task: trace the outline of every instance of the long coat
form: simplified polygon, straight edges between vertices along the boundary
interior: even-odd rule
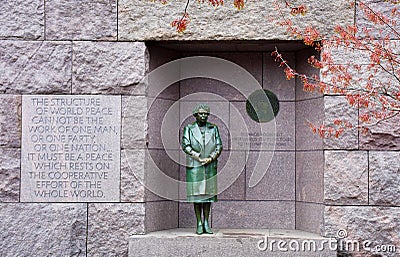
[[[183,132],[182,145],[183,150],[186,154],[186,171],[187,193],[187,200],[190,202],[212,202],[217,201],[217,165],[218,161],[217,159],[222,150],[222,143],[217,126],[207,122],[204,131],[204,137],[198,125],[195,121],[193,124],[190,124],[185,127]],[[204,158],[211,157],[213,161],[206,165],[202,165],[202,163],[194,159],[193,156]]]

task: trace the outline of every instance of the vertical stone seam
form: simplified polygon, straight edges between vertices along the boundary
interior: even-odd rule
[[[88,244],[89,232],[88,234],[89,226],[89,203],[86,203],[87,212],[86,223],[86,246],[85,244],[86,250],[86,257],[88,257]]]
[[[323,166],[322,169],[323,169],[322,172],[322,203],[324,207],[324,210],[327,205],[325,201],[325,163],[326,165],[325,152],[327,150],[323,149],[322,152],[323,157],[322,155]],[[325,215],[324,214],[323,221],[324,222]]]
[[[120,115],[121,119],[120,126],[120,145],[119,149],[120,153],[120,159],[119,176],[119,202],[122,202],[122,148],[121,150],[122,142],[122,132],[123,114],[123,107],[122,94],[120,97],[120,103],[121,101],[120,107],[121,105]],[[126,157],[127,166],[129,171],[129,163]],[[124,155],[126,156],[126,154],[124,151]]]
[[[245,161],[246,161],[245,165],[244,184],[244,199],[241,200],[243,201],[248,201],[247,196],[247,190],[249,183],[247,183],[247,171],[248,167],[247,162],[249,159],[250,151],[249,149],[246,151],[244,151],[245,155]],[[265,52],[261,52],[261,86],[263,91],[264,89],[263,83],[264,81],[264,64]],[[244,102],[245,106],[248,99],[245,99]],[[260,149],[259,153],[260,155],[262,151]],[[245,113],[244,115],[246,115]]]
[[[20,143],[21,144],[19,148],[20,152],[20,156],[19,171],[19,191],[18,200],[19,204],[21,202],[22,186],[21,179],[22,181],[22,157],[23,159],[22,152],[22,138],[23,122],[22,124],[23,116],[22,118],[23,114],[22,107],[23,102],[22,97],[23,99],[23,95],[21,95],[21,120],[20,118],[21,126]],[[18,113],[18,110],[17,111]]]
[[[117,23],[116,24],[117,34],[116,41],[119,41],[119,0],[116,0],[116,19]]]
[[[247,157],[248,151],[243,151],[244,155],[245,159],[244,172],[244,178],[243,182],[244,192],[243,199],[240,199],[246,201],[247,197],[247,165],[248,155]],[[229,100],[228,113],[229,130],[230,130],[232,126],[231,113],[232,105],[233,105],[231,100]],[[231,154],[234,151],[231,151],[232,143],[231,145],[232,137],[231,140],[228,141],[228,149]],[[261,58],[263,59],[263,54],[261,54]],[[241,152],[243,152],[242,151],[238,151]],[[261,61],[262,63],[262,60]],[[262,80],[261,81],[262,83]]]
[[[181,204],[180,199],[177,204],[178,206],[178,222],[177,225],[178,223],[178,228],[180,228],[180,202]],[[178,188],[178,200],[179,198],[179,186]],[[212,222],[212,219],[211,220]]]
[[[261,85],[264,90],[263,84],[264,80],[264,62],[265,52],[262,52],[261,57],[262,58],[261,62],[261,66],[262,70],[261,73]]]
[[[357,0],[354,0],[354,16],[353,21],[355,27],[357,24]]]
[[[71,71],[70,71],[71,73],[70,78],[71,82],[70,89],[70,93],[72,96],[73,92],[73,75],[74,59],[74,42],[73,40],[69,41],[71,42]]]
[[[43,0],[43,20],[44,24],[43,29],[43,39],[45,42],[46,38],[46,26],[47,26],[46,22],[47,18],[46,11],[46,0]]]
[[[297,83],[297,79],[295,76],[294,89],[294,104],[295,108],[294,115],[294,126],[295,130],[294,139],[294,195],[294,201],[295,205],[294,210],[295,211],[294,216],[294,221],[295,229],[299,228],[298,227],[297,222],[297,214],[298,210],[297,203],[298,202],[297,195],[297,121],[296,116],[297,102],[296,87]],[[297,70],[296,63],[297,65],[297,59],[298,53],[297,55],[295,51],[294,56],[295,60],[294,61],[294,69]]]
[[[144,234],[147,234],[148,233],[147,216],[147,200],[145,197],[143,205],[144,209],[144,223],[143,221]]]
[[[357,111],[357,126],[358,124],[357,133],[357,149],[360,150],[361,150],[360,145],[360,137],[363,135],[360,135],[360,129],[359,129],[361,124],[360,123],[360,109],[358,106]]]
[[[368,188],[367,189],[368,195],[367,204],[370,205],[370,151],[367,151],[367,179],[368,179],[367,184]]]
[[[181,226],[181,219],[180,215],[181,207],[181,187],[182,186],[178,185],[178,228],[182,227]],[[180,103],[181,95],[181,85],[180,80],[176,83],[178,83],[178,97],[177,95],[178,101],[179,110],[178,115],[178,121],[181,122],[181,107]],[[181,166],[180,162],[181,158],[180,157],[181,153],[180,144],[178,146],[178,177],[180,182],[181,180],[181,173],[180,175]],[[173,56],[176,57],[179,59],[182,58],[181,53],[177,52],[177,56]],[[179,79],[181,76],[181,67],[179,64]],[[213,217],[211,214],[211,226],[213,226]],[[150,69],[150,56],[149,59],[149,72],[151,72]],[[178,138],[181,140],[179,137],[180,134],[178,136]],[[178,133],[179,133],[181,132],[179,130]],[[211,212],[212,214],[212,210],[211,208]]]

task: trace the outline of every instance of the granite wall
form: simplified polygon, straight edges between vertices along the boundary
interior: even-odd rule
[[[325,204],[324,213],[324,235],[338,237],[338,230],[346,230],[347,239],[362,243],[366,241],[370,242],[370,249],[353,254],[357,256],[395,256],[399,255],[399,239],[400,231],[398,227],[399,222],[398,215],[400,205],[395,199],[399,195],[398,178],[400,167],[399,152],[400,148],[399,139],[399,120],[396,118],[374,126],[366,135],[356,129],[349,130],[338,140],[325,140],[324,145],[324,200]],[[325,121],[328,125],[336,118],[344,118],[357,124],[360,113],[355,109],[348,106],[343,96],[337,95],[328,95],[324,97],[325,115]],[[359,64],[362,71],[366,71],[370,63],[368,54],[364,51],[343,51],[343,49],[332,50],[336,63],[345,63],[350,59]],[[382,29],[374,25],[361,14],[361,10],[357,6],[355,24],[371,28],[375,27],[376,31]],[[382,35],[392,40],[388,42],[396,54],[399,48],[398,38],[384,28]],[[380,2],[367,1],[375,11],[381,12],[387,15],[390,5]],[[388,74],[378,73],[375,79],[386,83],[389,79]],[[397,32],[400,28],[398,24],[393,27]],[[359,31],[358,36],[363,37],[363,32]],[[356,71],[351,71],[355,76],[359,76]],[[376,32],[375,36],[380,37]]]
[[[339,229],[346,229],[349,237],[359,240],[370,240],[377,244],[398,244],[399,240],[399,138],[398,123],[379,125],[365,137],[355,130],[349,131],[338,141],[324,141],[310,134],[304,120],[332,122],[338,116],[357,121],[358,111],[347,106],[342,95],[312,95],[303,92],[297,80],[295,89],[286,90],[295,85],[278,77],[273,62],[267,61],[270,50],[264,49],[264,41],[241,48],[248,40],[289,40],[285,51],[289,53],[298,70],[315,72],[303,63],[308,50],[299,49],[283,29],[271,22],[277,14],[271,1],[250,1],[245,10],[240,12],[228,5],[212,11],[205,5],[192,5],[193,20],[186,34],[177,34],[168,24],[181,13],[185,1],[176,1],[182,8],[176,8],[171,4],[161,5],[139,0],[56,1],[52,0],[5,0],[0,7],[0,228],[0,255],[13,256],[46,255],[81,256],[126,256],[129,235],[176,227],[191,226],[189,205],[160,198],[147,190],[140,182],[153,167],[149,165],[149,157],[170,176],[183,179],[181,167],[165,158],[165,150],[159,143],[161,137],[155,124],[176,100],[191,93],[197,81],[187,87],[184,82],[172,86],[157,98],[155,106],[147,106],[153,99],[147,95],[148,84],[142,79],[149,71],[162,64],[180,57],[206,53],[238,62],[250,71],[264,86],[282,84],[285,90],[274,89],[282,101],[280,118],[276,119],[282,130],[282,137],[290,137],[290,144],[279,146],[267,176],[254,188],[247,188],[249,166],[244,169],[236,182],[220,196],[221,202],[213,208],[213,225],[217,227],[269,227],[299,229],[334,237]],[[21,159],[22,95],[118,95],[122,102],[120,192],[118,202],[79,202],[61,203],[21,202]],[[343,1],[324,1],[311,1],[309,14],[299,23],[317,25],[326,34],[331,33],[333,24],[369,24]],[[234,106],[243,110],[244,99],[235,97],[236,92],[229,90],[223,91],[230,103],[221,102],[221,106],[229,110]],[[161,41],[176,40],[178,47],[172,50],[146,43],[150,40]],[[225,50],[218,52],[215,45],[207,49],[207,45],[198,53],[199,40],[219,41]],[[225,149],[229,149],[230,137],[225,135]],[[237,161],[252,157],[239,153]],[[231,124],[219,124],[227,132]],[[261,210],[255,213],[240,213],[246,210]],[[236,219],[228,221],[226,212]],[[228,150],[221,162],[230,155]],[[326,24],[327,19],[336,21]],[[339,52],[336,58],[343,58]],[[179,154],[178,149],[170,149]]]
[[[118,42],[117,1],[8,1],[2,2],[0,9],[0,88],[1,95],[0,136],[1,161],[0,166],[0,231],[0,256],[101,256],[127,256],[128,235],[145,233],[148,227],[154,226],[145,224],[152,214],[146,216],[146,206],[151,207],[144,199],[144,188],[135,179],[132,169],[143,171],[145,160],[142,149],[146,147],[146,100],[145,93],[146,85],[140,82],[148,69],[148,53],[144,42]],[[21,153],[21,111],[22,95],[36,95],[34,94],[73,95],[88,95],[92,94],[117,95],[122,103],[121,166],[121,185],[118,202],[106,203],[52,203],[20,202]],[[129,98],[136,104],[138,108],[126,103]],[[136,165],[128,165],[128,159]]]

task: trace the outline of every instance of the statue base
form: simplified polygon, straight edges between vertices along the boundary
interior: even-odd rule
[[[263,229],[221,229],[213,228],[214,234],[210,235],[205,234],[201,235],[195,235],[195,228],[179,228],[167,230],[158,231],[143,235],[135,235],[129,238],[129,257],[146,256],[216,256],[220,257],[231,256],[255,256],[286,257],[290,256],[325,257],[332,257],[337,256],[335,239],[325,238],[315,234],[297,230]]]

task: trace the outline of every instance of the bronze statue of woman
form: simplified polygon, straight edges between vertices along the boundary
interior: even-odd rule
[[[197,120],[193,123],[188,125],[184,128],[182,142],[183,151],[187,154],[186,163],[187,200],[194,203],[194,209],[197,221],[197,226],[196,233],[201,234],[205,233],[212,234],[209,223],[209,216],[211,207],[211,203],[217,201],[217,160],[222,150],[222,143],[217,126],[207,122],[208,117],[210,113],[210,108],[205,104],[198,104],[193,111],[193,115]],[[204,220],[200,217],[203,210]]]

